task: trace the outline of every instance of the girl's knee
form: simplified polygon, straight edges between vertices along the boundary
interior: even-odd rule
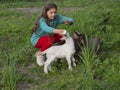
[[[48,36],[47,39],[46,39],[41,47],[41,51],[43,51],[47,49],[54,44],[55,40],[54,37],[50,36],[52,37]]]

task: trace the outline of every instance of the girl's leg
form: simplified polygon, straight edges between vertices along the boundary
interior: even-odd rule
[[[55,42],[55,38],[52,36],[45,36],[41,37],[38,41],[38,42],[35,47],[38,48],[40,48],[40,51],[43,51],[47,49],[51,46],[53,46],[51,45]]]

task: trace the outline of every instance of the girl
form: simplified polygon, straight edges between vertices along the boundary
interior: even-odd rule
[[[72,25],[74,21],[73,20],[73,19],[68,17],[62,16],[58,14],[57,13],[57,6],[53,3],[48,3],[44,8],[42,12],[40,17],[36,20],[35,24],[32,30],[32,35],[31,39],[32,45],[36,48],[40,48],[40,52],[39,50],[36,54],[36,56],[41,56],[41,61],[43,57],[42,56],[42,51],[46,50],[48,48],[53,44],[60,41],[60,39],[63,35],[64,29],[56,29],[56,27],[60,24],[64,23],[65,24]]]

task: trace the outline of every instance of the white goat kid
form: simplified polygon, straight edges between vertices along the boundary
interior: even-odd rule
[[[55,59],[60,58],[66,58],[68,65],[68,69],[71,70],[72,70],[71,62],[72,64],[73,62],[73,66],[76,66],[75,59],[74,60],[74,55],[75,51],[74,42],[72,38],[73,37],[71,37],[67,34],[66,36],[62,36],[64,37],[60,39],[67,41],[66,42],[66,43],[62,45],[57,46],[53,46],[44,51],[43,50],[43,54],[46,54],[46,58],[47,58],[46,62],[44,64],[44,71],[47,75],[48,74],[48,70],[51,70],[51,64]]]

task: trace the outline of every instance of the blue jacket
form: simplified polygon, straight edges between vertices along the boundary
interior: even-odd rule
[[[74,22],[75,21],[71,18],[63,16],[57,14],[55,18],[56,19],[51,20],[50,22],[50,26],[48,25],[47,24],[44,18],[42,16],[39,21],[39,25],[36,31],[36,32],[33,33],[31,37],[31,42],[34,47],[36,45],[38,41],[41,36],[47,36],[45,35],[53,34],[53,30],[60,24],[64,23],[64,20],[68,20],[69,21],[73,24]]]

